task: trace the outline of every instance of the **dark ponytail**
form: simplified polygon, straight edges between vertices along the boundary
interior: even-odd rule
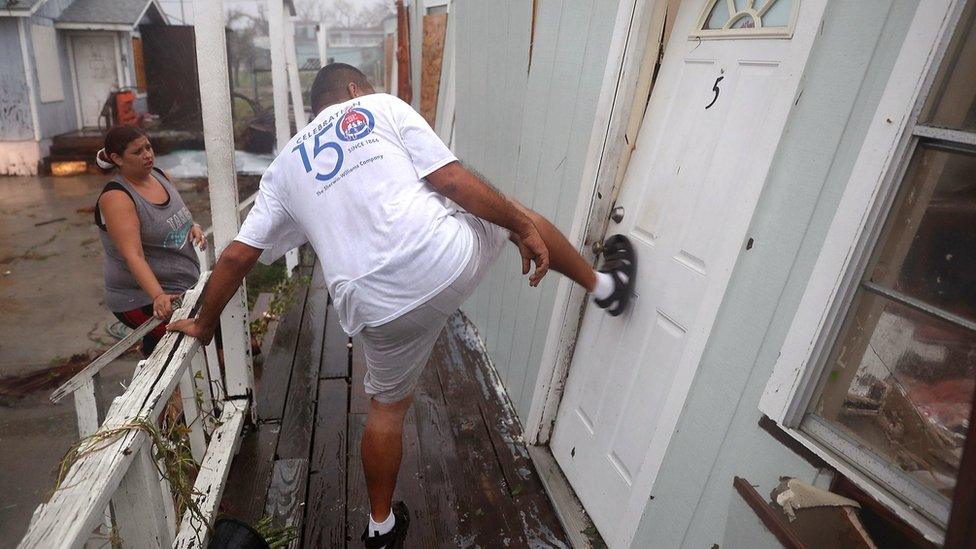
[[[112,128],[107,132],[104,142],[104,146],[96,155],[96,163],[101,170],[105,173],[109,172],[117,167],[111,159],[111,154],[123,155],[126,148],[133,141],[141,137],[149,137],[144,131],[132,125],[120,125]]]

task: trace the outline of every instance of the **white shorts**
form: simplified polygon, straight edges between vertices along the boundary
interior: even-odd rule
[[[450,317],[471,293],[500,254],[509,235],[507,230],[465,212],[455,214],[473,233],[472,253],[462,272],[452,284],[418,307],[382,325],[364,328],[360,333],[367,369],[364,381],[366,393],[381,403],[397,402],[411,395],[429,358],[435,343]]]

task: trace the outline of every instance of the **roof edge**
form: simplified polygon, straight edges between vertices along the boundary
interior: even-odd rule
[[[0,16],[15,17],[28,17],[34,15],[48,0],[40,0],[28,10],[26,9],[22,10],[0,9]]]
[[[94,30],[117,31],[134,31],[135,25],[119,24],[91,23],[56,22],[54,24],[54,28],[62,30]]]

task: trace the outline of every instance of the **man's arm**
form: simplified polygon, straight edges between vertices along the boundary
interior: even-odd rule
[[[475,174],[462,166],[459,162],[454,161],[429,174],[426,179],[437,192],[450,199],[475,216],[507,229],[516,237],[523,260],[523,275],[528,273],[530,260],[536,263],[536,269],[530,277],[530,286],[536,286],[547,272],[549,265],[549,253],[542,238],[533,222],[510,201]]]
[[[241,284],[245,276],[255,264],[263,250],[234,240],[221,254],[213,269],[202,296],[202,305],[197,318],[190,318],[170,323],[166,328],[170,331],[180,331],[196,338],[205,344],[210,342],[219,324],[219,315]]]

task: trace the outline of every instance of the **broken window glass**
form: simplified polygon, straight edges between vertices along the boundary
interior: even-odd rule
[[[883,297],[863,291],[830,361],[824,389],[813,411],[841,428],[890,461],[912,478],[946,497],[951,497],[966,436],[976,377],[976,333]]]

